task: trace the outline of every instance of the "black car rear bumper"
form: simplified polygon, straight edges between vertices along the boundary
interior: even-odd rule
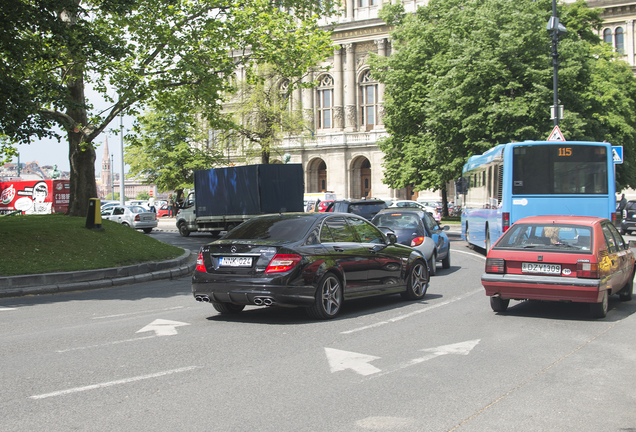
[[[280,277],[270,279],[266,278],[238,279],[230,280],[226,278],[219,280],[209,279],[205,276],[192,283],[192,293],[196,300],[208,302],[231,303],[242,305],[258,305],[307,306],[311,305],[315,299],[315,287],[311,285],[279,285]]]

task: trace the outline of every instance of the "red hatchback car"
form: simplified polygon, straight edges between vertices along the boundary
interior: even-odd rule
[[[505,312],[511,300],[538,300],[567,301],[589,303],[592,315],[598,318],[606,317],[608,309],[608,296],[618,293],[622,301],[632,300],[635,257],[629,245],[610,221],[602,218],[578,216],[534,216],[521,219],[512,225],[488,252],[485,269],[481,281],[490,299],[492,309],[497,312]]]

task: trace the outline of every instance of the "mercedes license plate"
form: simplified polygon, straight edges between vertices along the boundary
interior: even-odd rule
[[[219,266],[238,267],[250,267],[252,264],[252,257],[219,257]]]
[[[561,273],[561,265],[555,264],[533,263],[522,263],[522,272],[525,273],[553,274],[557,274],[557,275]]]

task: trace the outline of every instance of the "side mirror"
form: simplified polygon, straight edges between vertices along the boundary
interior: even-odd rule
[[[442,227],[443,231],[447,231],[451,228],[447,225],[446,224],[443,228]]]
[[[390,232],[386,234],[389,241],[389,244],[396,244],[397,242],[397,236],[392,232]]]

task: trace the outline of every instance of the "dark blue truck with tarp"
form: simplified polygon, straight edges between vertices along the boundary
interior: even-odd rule
[[[302,212],[304,188],[302,164],[259,164],[194,171],[194,192],[189,193],[183,206],[178,211],[176,224],[182,236],[187,236],[192,232],[215,232],[228,231],[244,221],[258,215],[283,212]]]

